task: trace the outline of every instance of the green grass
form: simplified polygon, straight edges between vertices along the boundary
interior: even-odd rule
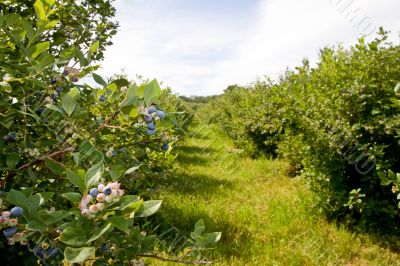
[[[165,230],[174,226],[182,235],[188,234],[198,219],[204,219],[207,232],[220,231],[224,234],[214,254],[214,259],[218,261],[215,265],[400,265],[398,254],[373,242],[373,238],[367,235],[355,234],[328,222],[320,215],[314,212],[312,196],[305,182],[298,178],[289,178],[283,174],[284,163],[276,160],[243,158],[228,138],[211,125],[197,124],[192,127],[191,136],[178,148],[179,154],[176,175],[160,181],[165,185],[156,195],[163,200],[163,205],[156,218],[161,223],[161,227]],[[170,265],[162,262],[150,260],[151,265]]]

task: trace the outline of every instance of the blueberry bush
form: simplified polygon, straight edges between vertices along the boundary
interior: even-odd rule
[[[97,62],[103,58],[104,49],[111,44],[110,37],[115,34],[117,24],[111,21],[115,11],[110,1],[37,0],[33,1],[6,1],[1,4],[0,29],[0,136],[0,187],[0,229],[3,235],[0,239],[1,259],[7,265],[14,263],[32,265],[39,261],[44,265],[77,264],[103,265],[107,264],[126,265],[141,257],[152,257],[158,236],[147,233],[142,226],[147,217],[157,212],[161,205],[160,200],[144,200],[138,185],[138,178],[160,173],[169,167],[175,157],[172,146],[178,139],[181,107],[172,107],[176,102],[168,99],[170,93],[162,90],[156,79],[122,84],[112,79],[108,80],[95,73],[99,66]],[[213,247],[220,238],[220,233],[204,233],[204,226],[199,221],[189,239],[186,258],[195,260],[202,256],[201,251]],[[86,83],[91,79],[98,85],[92,86]],[[170,102],[171,106],[163,107],[165,102]]]
[[[210,102],[212,112],[211,119],[219,123],[226,132],[234,139],[238,146],[255,156],[262,154],[273,157],[277,156],[285,159],[289,165],[290,174],[308,177],[320,208],[330,217],[346,222],[354,227],[400,235],[399,193],[400,169],[399,119],[400,115],[400,46],[388,41],[388,33],[380,29],[375,40],[367,43],[362,38],[353,46],[346,49],[341,46],[321,49],[319,60],[314,68],[307,60],[294,70],[287,70],[277,82],[271,82],[267,79],[258,81],[248,87],[230,86],[224,94]]]

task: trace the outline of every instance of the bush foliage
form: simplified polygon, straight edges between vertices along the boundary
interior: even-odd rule
[[[116,12],[109,1],[71,1],[37,0],[33,1],[9,1],[1,6],[0,27],[0,136],[0,187],[0,229],[2,233],[0,240],[1,257],[3,264],[9,265],[13,263],[31,265],[39,260],[46,265],[83,263],[90,260],[93,265],[115,264],[124,266],[139,257],[153,252],[157,237],[147,233],[142,226],[148,216],[153,215],[161,207],[161,200],[143,200],[137,178],[163,173],[174,161],[173,144],[178,140],[186,120],[179,117],[180,113],[188,111],[180,101],[167,90],[162,91],[157,80],[122,83],[105,79],[94,72],[99,67],[96,63],[103,58],[103,50],[111,43],[109,39],[115,32],[116,24],[110,21]],[[201,251],[214,245],[220,239],[220,233],[204,234],[204,225],[199,221],[187,244],[189,249],[185,257],[194,259],[201,256]],[[98,85],[92,86],[80,81],[90,79]]]
[[[315,67],[311,67],[307,60],[293,71],[288,70],[277,82],[259,81],[248,87],[230,86],[223,95],[211,102],[213,113],[211,119],[220,123],[222,127],[236,142],[241,147],[253,155],[279,156],[286,159],[290,164],[290,173],[308,176],[321,208],[331,217],[348,222],[355,226],[399,233],[399,209],[398,205],[400,178],[400,159],[399,130],[398,126],[400,119],[400,46],[387,41],[388,33],[381,29],[376,39],[366,44],[363,38],[355,45],[347,49],[340,47],[328,47],[321,50],[319,60]]]

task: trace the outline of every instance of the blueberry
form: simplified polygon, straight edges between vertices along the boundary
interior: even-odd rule
[[[68,69],[64,69],[63,74],[66,76],[70,74],[70,70]]]
[[[23,216],[23,209],[20,207],[13,207],[10,211],[12,216],[17,217],[21,216],[22,214]]]
[[[52,247],[48,248],[46,251],[46,255],[45,253],[46,258],[48,258],[52,257],[56,255],[58,251],[56,248]]]
[[[56,90],[59,94],[60,93],[63,91],[63,87],[57,87]]]
[[[169,147],[170,146],[166,143],[162,145],[161,149],[164,151],[168,151]]]
[[[116,151],[112,151],[112,157],[114,157],[118,154],[117,153]]]
[[[157,111],[157,110],[154,106],[150,106],[149,108],[148,106],[148,111],[149,113],[153,113]]]
[[[92,188],[90,191],[90,195],[94,198],[96,198],[96,197],[98,193],[98,189],[96,188]]]
[[[103,252],[105,252],[109,250],[109,245],[106,243],[102,243],[100,247]]]
[[[154,130],[148,129],[147,132],[147,134],[151,136],[154,135],[155,135],[156,131]]]
[[[107,188],[105,189],[104,189],[103,193],[106,195],[110,195],[112,192],[111,188]]]
[[[14,132],[9,132],[8,135],[8,141],[15,141],[16,139],[16,133]]]
[[[50,79],[50,83],[54,84],[58,81],[53,77],[51,78]]]
[[[152,122],[148,124],[147,127],[149,130],[155,130],[155,124]]]
[[[163,111],[159,110],[156,111],[156,112],[158,116],[160,119],[164,119],[165,117],[165,113]]]
[[[34,249],[33,251],[34,255],[42,259],[44,258],[44,250],[40,247],[42,246],[37,245]]]
[[[104,102],[106,100],[106,96],[102,95],[100,95],[99,100],[99,101]]]
[[[55,101],[57,100],[58,96],[58,94],[56,93],[54,93],[50,95],[51,99]]]
[[[44,112],[45,108],[41,107],[37,109],[36,112],[37,115],[40,115]]]
[[[9,238],[16,234],[17,230],[17,228],[15,227],[10,227],[6,228],[3,232],[3,235],[8,238]]]
[[[144,119],[148,122],[152,121],[153,117],[150,115],[146,115],[145,114]]]
[[[74,82],[78,82],[79,81],[78,77],[75,77],[71,80]]]

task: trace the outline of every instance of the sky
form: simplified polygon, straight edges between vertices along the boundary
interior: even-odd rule
[[[150,79],[157,78],[165,86],[169,86],[176,94],[188,96],[221,94],[226,87],[233,84],[247,85],[265,76],[275,79],[287,69],[301,64],[302,59],[307,58],[315,65],[320,49],[326,46],[342,44],[346,47],[355,43],[359,37],[364,36],[368,39],[373,39],[379,26],[391,31],[391,37],[394,42],[399,43],[400,21],[400,0],[394,0],[211,0],[117,0],[115,4],[117,11],[116,19],[120,25],[119,31],[113,39],[113,45],[107,49],[100,74],[107,76],[123,71],[133,79],[137,74]]]

